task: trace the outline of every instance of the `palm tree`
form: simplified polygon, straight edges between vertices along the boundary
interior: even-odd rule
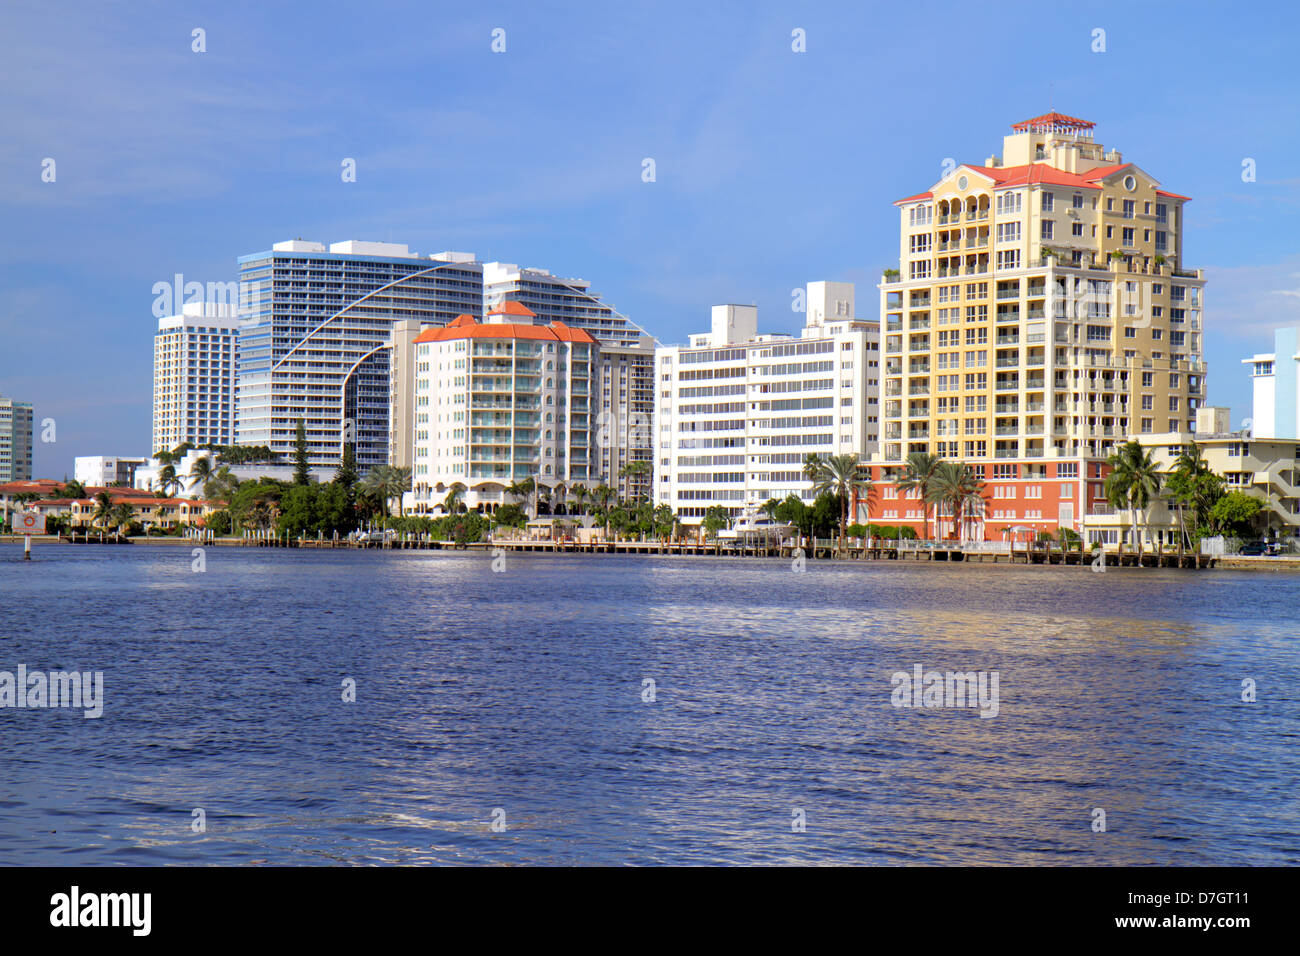
[[[808,480],[812,481],[816,480],[820,470],[822,462],[820,456],[816,453],[808,453],[804,456],[802,471],[804,475]]]
[[[930,503],[929,488],[938,468],[944,462],[940,457],[923,452],[913,452],[908,456],[903,477],[897,483],[897,487],[900,491],[909,492],[915,489],[922,500],[925,526],[925,534],[928,539],[930,532]]]
[[[1207,522],[1210,509],[1221,493],[1221,486],[1201,452],[1200,446],[1193,442],[1183,449],[1166,481],[1166,495],[1178,508],[1180,535],[1180,549],[1191,544],[1191,536],[1187,529],[1186,508],[1191,507],[1196,527],[1201,529]]]
[[[199,456],[195,461],[189,473],[188,477],[191,483],[191,489],[203,484],[205,495],[207,482],[214,476],[211,457],[207,456]]]
[[[619,478],[627,478],[638,479],[651,473],[651,462],[641,460],[629,462],[621,467],[619,473]],[[633,484],[629,482],[626,486],[629,490]],[[629,498],[634,497],[629,493]]]
[[[82,483],[75,479],[64,483],[59,492],[59,497],[71,499],[80,499],[86,497],[86,489]]]
[[[112,498],[105,492],[100,492],[93,497],[96,505],[92,518],[92,524],[97,524],[103,521],[106,527],[112,516],[113,508]]]
[[[590,493],[584,484],[579,483],[573,485],[569,490],[570,495],[576,503],[579,515],[585,514],[585,506],[590,497]]]
[[[158,486],[164,497],[172,497],[175,492],[184,487],[184,483],[177,475],[174,464],[168,463],[160,470],[158,478]]]
[[[124,503],[120,503],[113,507],[111,514],[112,523],[117,527],[120,533],[124,527],[128,527],[134,519],[134,510],[131,505]]]
[[[606,538],[609,537],[611,522],[611,502],[617,500],[617,494],[614,489],[602,483],[592,490],[591,495],[596,504],[600,517],[605,528]]]
[[[847,516],[850,498],[861,490],[863,484],[857,473],[858,459],[857,454],[841,454],[819,460],[813,480],[813,492],[816,497],[827,493],[840,502],[840,550],[843,550],[847,524]]]
[[[985,484],[967,464],[955,462],[939,461],[927,483],[926,501],[931,504],[948,506],[951,514],[954,535],[960,544],[963,537],[962,516],[975,506],[977,498],[982,503]]]
[[[1104,484],[1107,500],[1117,508],[1127,508],[1132,514],[1137,546],[1139,565],[1142,557],[1142,528],[1139,516],[1150,506],[1151,500],[1159,494],[1162,482],[1162,477],[1152,454],[1145,451],[1141,443],[1136,440],[1129,440],[1108,458],[1108,462],[1112,469]]]
[[[445,499],[442,505],[445,514],[455,514],[462,505],[462,500],[467,489],[463,483],[459,482],[454,482],[451,486]]]
[[[411,468],[377,464],[371,469],[362,483],[363,487],[372,492],[381,501],[383,514],[386,518],[389,513],[389,500],[396,498],[399,505],[399,517],[404,516],[403,494],[411,488]]]

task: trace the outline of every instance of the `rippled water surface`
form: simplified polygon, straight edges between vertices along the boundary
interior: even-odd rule
[[[65,710],[0,709],[0,862],[13,864],[746,863],[1278,864],[1300,862],[1300,655],[1296,654],[1300,575],[1221,571],[1198,572],[814,562],[800,575],[782,560],[512,555],[498,574],[485,554],[208,550],[206,572],[193,573],[189,548],[39,546],[30,565],[16,546],[0,546],[0,670],[102,670],[107,701],[98,720]],[[892,673],[924,669],[998,672],[1001,709],[991,720],[970,709],[907,709],[891,706]],[[1241,701],[1244,678],[1257,681],[1257,703]],[[356,680],[356,704],[341,701],[343,679]],[[191,832],[193,809],[206,811],[207,832]],[[1105,810],[1107,832],[1093,832],[1094,808]],[[505,832],[491,829],[496,809],[504,810]],[[799,810],[807,831],[791,832]]]

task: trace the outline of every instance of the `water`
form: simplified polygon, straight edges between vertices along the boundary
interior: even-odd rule
[[[0,864],[643,864],[782,863],[1279,864],[1300,862],[1299,662],[1294,623],[1300,576],[1227,571],[1195,572],[891,563],[810,564],[798,575],[782,560],[512,555],[498,574],[485,554],[208,549],[206,572],[193,573],[189,548],[41,546],[27,565],[18,546],[0,546],[0,668],[103,670],[106,702],[100,720],[65,710],[0,709]],[[1000,714],[987,720],[971,709],[902,709],[890,705],[891,674],[919,663],[928,669],[999,672]],[[1241,680],[1257,680],[1258,702],[1241,702]],[[343,679],[356,680],[357,703],[341,702]],[[205,810],[207,832],[191,831],[193,809]],[[1092,832],[1094,807],[1105,810],[1107,832]],[[655,681],[655,702],[642,701],[645,678]],[[796,809],[805,815],[806,832],[791,832]],[[491,829],[495,809],[504,810],[505,832]]]

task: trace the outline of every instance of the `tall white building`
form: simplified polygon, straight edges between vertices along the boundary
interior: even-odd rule
[[[1242,362],[1251,368],[1253,400],[1251,435],[1258,438],[1300,439],[1300,327],[1287,327],[1274,330],[1274,352],[1257,354]]]
[[[802,472],[806,455],[856,454],[864,462],[876,449],[879,420],[879,322],[856,317],[852,283],[814,282],[806,288],[806,324],[799,337],[757,334],[757,307],[740,305],[713,306],[711,332],[691,336],[689,345],[661,347],[655,351],[659,395],[655,415],[656,464],[654,474],[654,503],[670,505],[687,523],[697,523],[712,505],[724,506],[732,515],[793,493],[811,502],[811,484]]]
[[[624,499],[650,498],[653,451],[651,437],[654,403],[654,339],[636,324],[603,301],[586,279],[558,277],[543,269],[522,268],[513,264],[493,262],[483,265],[485,313],[509,301],[519,302],[537,315],[539,323],[557,322],[589,332],[600,344],[596,417],[594,432],[597,478],[616,489]],[[628,465],[643,463],[645,474],[626,473]]]
[[[0,396],[0,483],[32,479],[33,455],[33,407],[30,403],[22,402]]]
[[[240,322],[233,307],[223,304],[197,302],[184,304],[181,314],[159,318],[154,342],[153,411],[151,451],[169,450],[184,442],[196,444],[231,444],[234,437],[234,412],[233,401],[235,341]]]
[[[504,500],[507,487],[530,477],[558,500],[575,484],[593,486],[592,413],[599,345],[590,333],[558,323],[540,324],[532,310],[509,300],[480,322],[464,314],[445,327],[425,329],[414,340],[415,390],[413,491],[410,497],[415,513],[433,513],[457,482],[465,486],[464,504],[493,511]]]

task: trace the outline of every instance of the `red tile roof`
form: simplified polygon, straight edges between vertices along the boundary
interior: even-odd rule
[[[460,315],[445,327],[425,329],[413,342],[420,343],[475,338],[549,340],[596,344],[596,340],[584,330],[571,328],[558,321],[546,326],[510,323],[479,323],[468,315]],[[489,313],[522,315],[526,313],[531,316],[536,314],[515,303],[506,303],[506,305],[514,305],[525,312],[515,310]]]
[[[1013,125],[1012,129],[1018,131],[1074,131],[1095,128],[1096,123],[1068,116],[1054,111]]]
[[[523,316],[535,318],[537,314],[529,309],[521,303],[511,300],[502,303],[499,308],[488,313],[488,315],[508,315]]]
[[[1080,189],[1100,189],[1098,182],[1124,169],[1131,167],[1131,162],[1095,168],[1079,175],[1058,169],[1044,162],[1012,167],[989,167],[966,164],[962,166],[993,181],[995,189],[1006,188],[1030,184],[1058,185]],[[931,191],[896,201],[895,205],[931,197]],[[1156,189],[1157,195],[1184,200],[1191,198]]]

